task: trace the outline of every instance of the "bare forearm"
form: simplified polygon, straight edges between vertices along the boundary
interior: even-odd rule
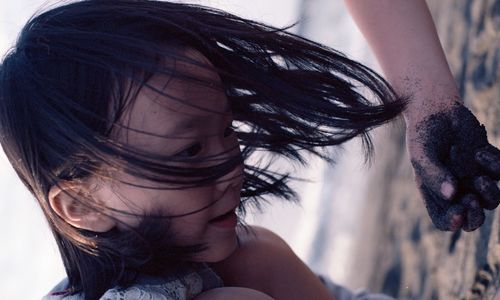
[[[495,183],[500,177],[500,169],[497,163],[500,159],[500,151],[488,142],[485,129],[468,109],[461,104],[458,91],[439,41],[433,21],[425,0],[345,0],[346,4],[381,64],[386,77],[398,93],[411,96],[411,100],[404,114],[406,121],[406,137],[408,153],[415,170],[415,178],[431,220],[438,229],[455,231],[461,228],[466,231],[471,231],[480,227],[485,219],[484,210],[494,210],[500,203],[500,192]]]
[[[421,110],[423,105],[449,105],[449,102],[458,100],[458,91],[439,41],[433,21],[428,8],[424,0],[345,0],[346,4],[352,15],[374,52],[388,81],[392,84],[398,93],[415,95],[414,96],[405,117],[416,108]],[[432,99],[428,98],[432,95]]]

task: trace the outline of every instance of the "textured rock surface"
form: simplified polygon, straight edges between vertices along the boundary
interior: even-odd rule
[[[369,203],[365,212],[365,237],[359,243],[373,247],[360,246],[357,270],[367,270],[352,278],[354,285],[368,286],[372,290],[387,293],[399,299],[493,299],[495,293],[500,287],[500,209],[486,212],[486,220],[480,229],[470,233],[460,232],[454,233],[437,231],[431,223],[413,180],[413,173],[404,148],[404,126],[396,126],[390,130],[390,134],[378,139],[376,148],[378,153],[374,167],[375,176],[371,177]],[[500,0],[428,0],[445,51],[466,105],[470,108],[487,129],[489,142],[500,148]]]

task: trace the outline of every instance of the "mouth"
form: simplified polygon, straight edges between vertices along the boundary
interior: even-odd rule
[[[238,220],[234,207],[233,209],[226,213],[210,220],[208,223],[211,225],[218,227],[225,228],[234,228],[237,224],[237,218]]]

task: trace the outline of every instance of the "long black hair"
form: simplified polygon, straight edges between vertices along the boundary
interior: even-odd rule
[[[258,201],[269,195],[293,200],[295,194],[287,184],[289,174],[273,171],[268,164],[255,165],[247,162],[254,150],[263,150],[302,163],[307,163],[305,153],[311,153],[331,161],[325,146],[338,145],[356,136],[363,137],[366,158],[371,155],[373,148],[367,131],[398,116],[405,107],[406,100],[397,96],[384,79],[365,66],[328,47],[276,28],[235,16],[219,10],[196,5],[153,1],[121,0],[96,0],[71,3],[50,10],[32,18],[23,29],[16,44],[6,55],[0,70],[0,143],[18,175],[39,202],[57,239],[72,291],[85,293],[86,299],[96,299],[113,285],[126,285],[133,281],[130,274],[161,272],[181,261],[189,260],[186,255],[203,249],[200,245],[179,248],[169,243],[169,237],[157,226],[149,226],[159,218],[145,218],[140,227],[123,232],[116,229],[100,234],[74,228],[59,217],[48,204],[48,190],[62,181],[81,181],[91,175],[105,176],[102,166],[110,166],[172,187],[183,188],[210,184],[244,162],[244,183],[241,195],[243,204]],[[230,157],[203,168],[179,167],[178,160],[171,157],[155,157],[129,149],[112,138],[111,132],[119,123],[123,113],[141,88],[152,88],[147,82],[154,74],[162,74],[223,90],[228,98],[235,120],[235,128],[242,151],[241,155]],[[182,72],[164,61],[180,61],[200,65],[198,61],[189,58],[178,49],[193,49],[203,54],[211,63],[222,82],[214,82]],[[100,208],[89,201],[84,201],[95,210]],[[160,221],[168,228],[167,218]]]

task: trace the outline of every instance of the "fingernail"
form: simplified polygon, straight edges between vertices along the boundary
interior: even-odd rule
[[[443,196],[447,199],[449,199],[452,197],[454,190],[454,188],[452,184],[446,181],[442,183],[441,188],[441,192]]]
[[[461,215],[453,215],[451,219],[450,225],[451,227],[450,229],[454,231],[455,230],[459,229],[462,225],[463,219]]]

